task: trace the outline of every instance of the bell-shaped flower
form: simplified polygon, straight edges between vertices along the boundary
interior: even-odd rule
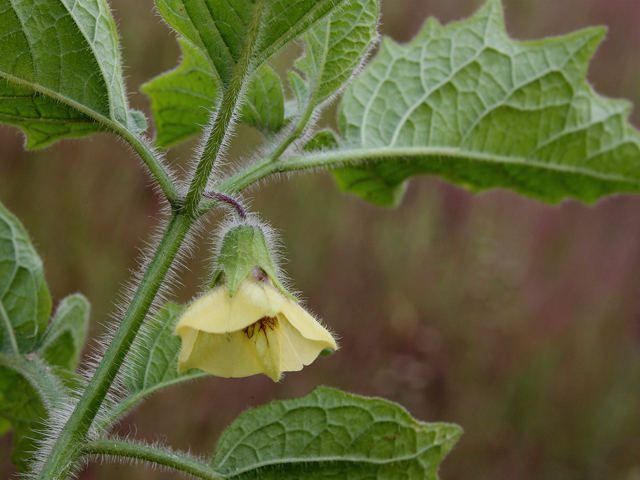
[[[216,287],[194,302],[184,313],[175,328],[176,333],[182,337],[182,347],[178,361],[178,372],[195,367],[220,377],[242,377],[264,373],[277,382],[284,371],[297,371],[309,364],[326,348],[338,349],[334,338],[318,321],[295,302],[282,294],[269,283],[258,281],[249,276],[239,287],[233,296],[229,297],[229,288],[225,284]]]
[[[278,270],[271,258],[270,249],[260,227],[243,225],[230,229],[224,236],[218,259],[212,289],[189,306],[185,311],[175,327],[175,333],[182,337],[182,347],[178,360],[178,372],[192,368],[197,368],[221,377],[242,377],[264,373],[275,381],[279,381],[282,371],[299,371],[304,366],[310,364],[325,348],[338,349],[334,337],[286,291],[277,278]]]

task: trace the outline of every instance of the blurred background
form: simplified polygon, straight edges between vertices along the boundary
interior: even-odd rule
[[[394,210],[379,209],[351,196],[339,194],[329,174],[314,174],[266,184],[252,193],[254,209],[281,231],[289,261],[285,268],[313,311],[341,336],[341,350],[274,384],[265,376],[236,379],[206,378],[154,396],[122,422],[119,432],[202,454],[212,453],[219,434],[241,411],[273,400],[303,396],[319,384],[398,401],[418,420],[456,422],[465,428],[464,436],[440,468],[443,480],[640,479],[640,197],[616,195],[589,207],[569,200],[553,208],[499,189],[477,196],[429,177],[413,180],[402,205]],[[77,290],[85,294],[93,304],[91,336],[101,333],[121,289],[160,216],[159,201],[142,166],[122,143],[107,135],[59,143],[43,151],[24,152],[22,134],[15,128],[0,125],[0,200],[23,221],[43,259],[54,302]],[[627,98],[640,106],[640,3],[636,0],[505,0],[508,33],[517,39],[536,39],[602,23],[610,29],[589,70],[589,80],[602,95]],[[143,82],[177,65],[179,51],[174,37],[153,9],[153,0],[110,0],[122,39],[122,53],[132,105],[149,113],[149,101],[138,89]],[[482,2],[469,0],[382,0],[381,32],[402,42],[410,39],[430,14],[444,23],[471,15]],[[90,464],[80,473],[80,480],[180,478],[177,474],[130,466]],[[204,241],[181,278],[174,300],[184,302],[193,297],[205,277],[209,246]],[[9,464],[11,434],[0,439],[0,475],[6,479],[15,471]],[[177,170],[187,166],[194,143],[170,150],[167,159]],[[234,155],[249,155],[256,133],[242,128],[233,149]],[[630,120],[639,126],[640,114],[636,108]]]

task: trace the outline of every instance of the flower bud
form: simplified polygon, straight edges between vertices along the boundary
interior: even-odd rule
[[[275,381],[279,381],[282,371],[297,371],[309,364],[326,348],[338,349],[335,339],[316,319],[301,307],[293,296],[287,292],[277,277],[277,269],[261,228],[256,226],[242,225],[229,229],[223,239],[211,289],[187,308],[175,327],[175,333],[182,337],[182,347],[178,361],[178,372],[194,367],[220,377],[242,377],[264,373]]]

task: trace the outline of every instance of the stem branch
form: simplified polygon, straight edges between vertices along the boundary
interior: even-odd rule
[[[171,179],[161,163],[148,146],[136,135],[131,132],[126,128],[118,129],[118,134],[122,136],[142,159],[147,167],[158,183],[170,204],[174,206],[178,198],[177,192]]]
[[[144,445],[137,444],[120,440],[99,440],[83,445],[81,451],[81,455],[85,456],[96,455],[106,455],[131,458],[157,464],[178,470],[185,473],[207,480],[219,480],[223,477],[214,471],[205,464],[185,456]]]

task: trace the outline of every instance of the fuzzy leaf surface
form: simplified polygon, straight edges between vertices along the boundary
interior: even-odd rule
[[[127,405],[127,409],[133,407],[147,395],[162,388],[205,375],[204,372],[194,369],[178,374],[177,369],[177,360],[181,346],[180,338],[174,334],[174,326],[186,307],[167,303],[149,322],[140,333],[136,339],[130,351],[124,374],[125,384],[132,394],[130,398],[131,405]]]
[[[254,0],[156,0],[157,8],[168,24],[205,54],[216,77],[224,87],[228,85],[243,48],[248,28],[253,12]],[[274,54],[299,37],[329,14],[340,9],[347,0],[270,0],[262,20],[261,35],[255,50],[255,67],[261,66]]]
[[[376,57],[347,89],[340,107],[340,125],[344,147],[352,150],[353,166],[334,171],[340,188],[380,205],[393,206],[400,201],[407,179],[416,175],[435,175],[474,191],[503,187],[553,204],[569,196],[590,203],[611,192],[640,192],[640,134],[627,121],[630,109],[629,102],[607,99],[595,94],[585,80],[588,63],[605,32],[604,28],[590,28],[564,36],[537,41],[518,42],[507,37],[500,0],[490,0],[469,20],[443,26],[430,18],[415,39],[403,46],[386,37]]]
[[[355,71],[361,64],[366,54],[379,37],[376,30],[378,19],[378,0],[349,0],[340,11],[334,13],[302,36],[305,46],[305,56],[296,62],[296,66],[305,74],[310,85],[309,92],[313,94],[313,106],[321,104],[346,85]]]
[[[276,402],[248,411],[239,416],[220,438],[211,467],[227,478],[294,479],[379,479],[402,478],[408,480],[436,479],[438,465],[457,441],[462,430],[456,425],[437,423],[428,424],[415,420],[401,406],[382,399],[360,397],[320,386],[303,398]]]
[[[0,203],[0,353],[17,356],[21,353],[31,352],[44,334],[51,311],[51,298],[44,278],[42,261],[33,247],[21,222]]]
[[[13,427],[14,432],[14,449],[11,461],[24,471],[29,462],[44,422],[52,409],[60,402],[68,403],[68,387],[77,385],[78,377],[73,374],[83,345],[87,327],[88,301],[80,295],[72,295],[62,301],[50,326],[46,329],[51,310],[51,299],[43,274],[42,263],[20,221],[0,203],[0,434]]]
[[[317,151],[328,150],[339,147],[339,141],[334,131],[330,129],[324,129],[317,132],[305,146],[304,149],[308,151]]]
[[[0,0],[0,122],[12,124],[22,128],[27,135],[27,147],[36,148],[45,146],[61,138],[83,136],[97,131],[113,129],[116,125],[136,132],[140,130],[140,115],[129,112],[122,77],[117,32],[107,3],[103,0],[53,0],[44,2],[36,0]]]
[[[74,294],[63,299],[58,307],[54,316],[38,347],[38,354],[50,365],[62,367],[70,372],[75,371],[79,361],[81,352],[84,345],[88,327],[90,308],[88,300],[80,294]]]

